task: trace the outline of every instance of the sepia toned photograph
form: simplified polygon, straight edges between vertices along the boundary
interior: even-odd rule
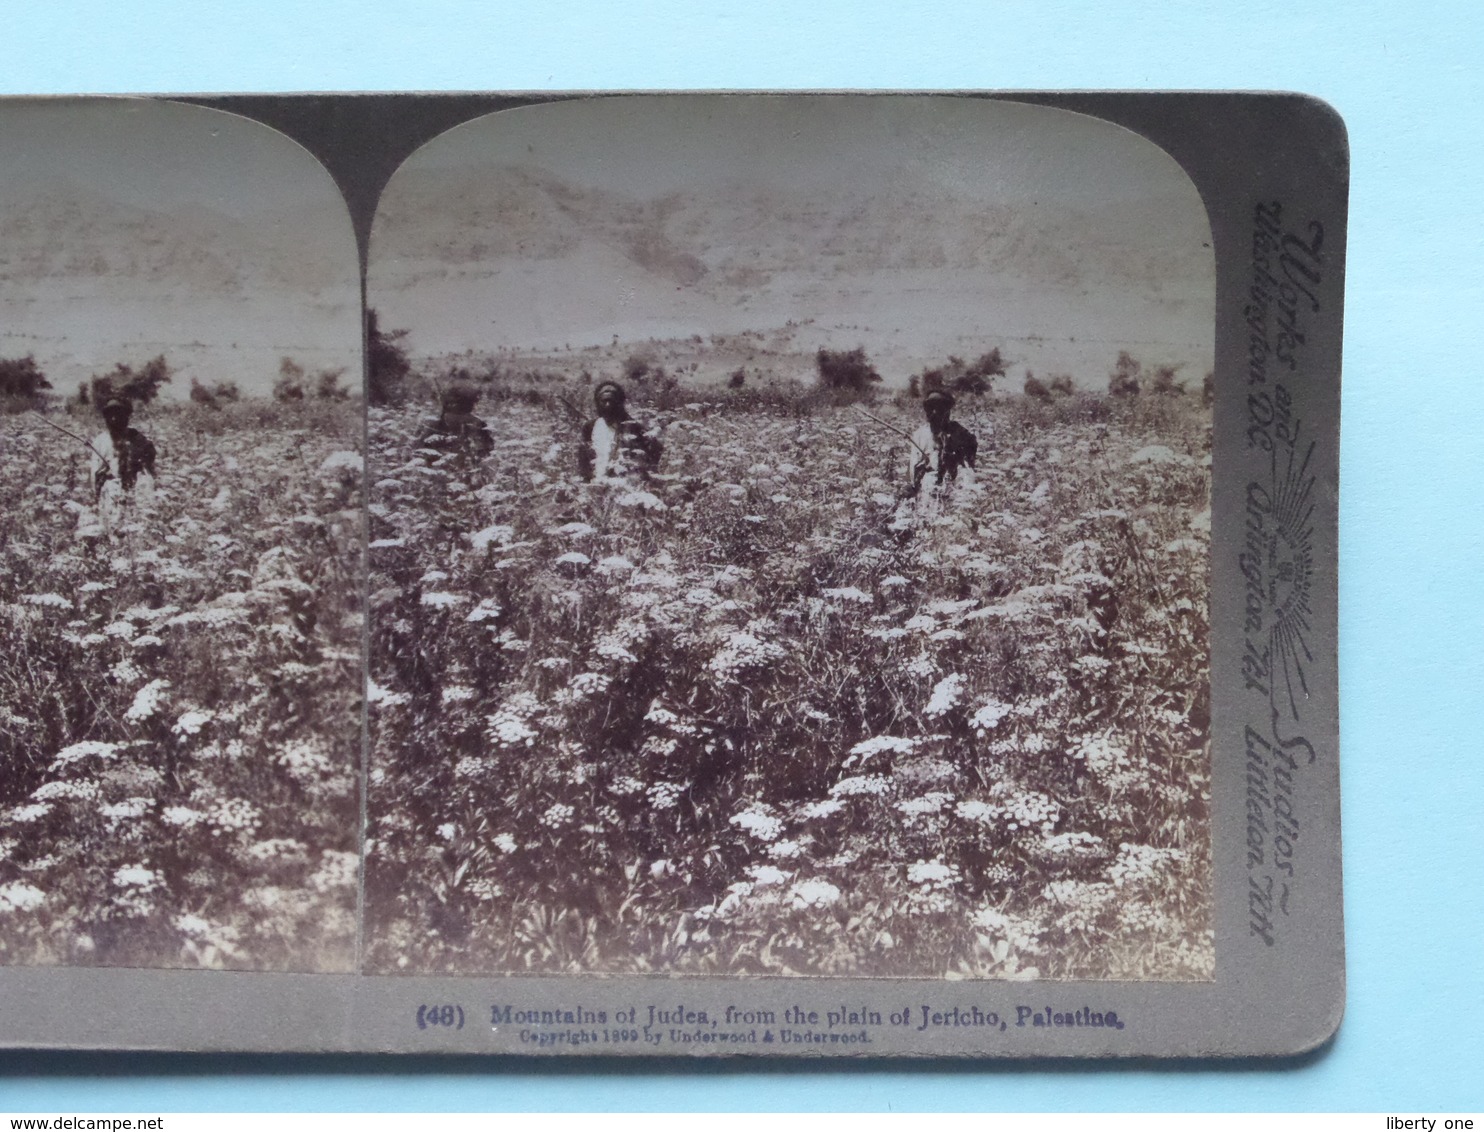
[[[383,974],[667,974],[1199,982],[1214,978],[1210,635],[1211,485],[1216,260],[1202,196],[1174,158],[1138,133],[1068,110],[1003,101],[911,97],[674,96],[580,99],[495,113],[445,132],[415,152],[385,186],[371,231],[368,267],[369,721],[363,970]]]
[[[1305,95],[1098,93],[224,95],[0,100],[0,995],[7,1048],[409,1052],[552,1056],[1153,1057],[1292,1055],[1321,1047],[1339,1027],[1345,988],[1338,793],[1336,498],[1348,173],[1344,123]]]
[[[355,240],[341,193],[314,158],[283,134],[231,114],[156,100],[11,101],[0,107],[0,964],[348,971],[355,963],[361,698],[362,402],[361,314]]]

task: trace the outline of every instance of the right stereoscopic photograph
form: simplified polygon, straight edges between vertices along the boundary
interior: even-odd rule
[[[575,973],[1201,981],[1213,978],[1210,791],[1209,560],[1215,259],[1201,195],[1173,158],[1141,136],[1094,117],[1009,101],[888,96],[639,96],[569,100],[496,113],[455,128],[415,152],[386,187],[371,234],[368,274],[370,737],[362,969],[377,973]]]

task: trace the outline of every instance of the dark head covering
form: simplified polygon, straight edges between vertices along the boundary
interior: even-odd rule
[[[951,394],[943,390],[934,390],[926,395],[923,400],[924,408],[935,407],[940,407],[946,410],[951,410],[954,405],[954,399]]]
[[[128,399],[120,397],[112,397],[102,406],[101,415],[107,420],[120,415],[126,424],[132,416],[132,404]]]
[[[622,405],[626,402],[626,395],[624,389],[618,382],[610,380],[606,380],[599,383],[594,389],[594,402],[596,405],[604,389],[611,389],[616,393],[619,404]]]
[[[440,396],[440,402],[444,411],[462,414],[467,414],[472,412],[479,398],[479,391],[473,386],[465,382],[455,382],[443,389]]]

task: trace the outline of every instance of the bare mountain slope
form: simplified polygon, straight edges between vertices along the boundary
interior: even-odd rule
[[[1194,367],[1208,358],[1214,281],[1204,219],[1177,195],[1110,201],[1092,210],[1039,201],[1003,203],[897,175],[834,188],[734,182],[644,198],[573,183],[531,166],[497,165],[485,168],[403,169],[389,186],[372,240],[371,299],[394,325],[411,327],[415,349],[424,354],[504,346],[532,346],[727,332],[813,318],[825,338],[853,339],[910,363],[990,336],[1008,341],[1079,338],[1107,343],[1163,343]]]

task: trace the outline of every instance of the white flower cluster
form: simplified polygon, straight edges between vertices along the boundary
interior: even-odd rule
[[[1089,735],[1075,752],[1075,757],[1085,760],[1089,770],[1101,777],[1106,777],[1112,773],[1125,767],[1129,760],[1125,749],[1112,741],[1110,736],[1106,734]]]
[[[613,555],[602,558],[597,565],[598,573],[607,576],[634,571],[635,565],[630,560],[620,555]]]
[[[508,545],[514,540],[515,532],[513,527],[501,524],[497,524],[484,528],[468,536],[475,551],[485,551],[492,543],[502,547]]]
[[[724,918],[737,912],[742,906],[747,897],[753,894],[755,886],[751,881],[740,881],[728,886],[727,895],[716,905],[697,910],[697,919],[707,920],[713,917]]]
[[[672,808],[676,805],[688,784],[665,782],[658,782],[648,788],[646,793],[651,805],[657,810],[667,810]]]
[[[885,752],[896,754],[908,754],[919,744],[916,739],[887,736],[879,736],[856,743],[851,749],[850,754],[842,765],[848,767],[858,762],[862,765],[873,756]]]
[[[238,947],[240,936],[238,929],[230,925],[214,924],[199,916],[189,913],[181,913],[172,918],[173,925],[187,938],[186,951],[192,953],[203,966],[219,966],[219,960],[213,963],[213,951],[234,959],[243,957]],[[204,949],[198,949],[198,943],[205,945]]]
[[[771,842],[780,837],[783,831],[783,821],[769,813],[758,804],[735,815],[730,820],[730,824],[737,826],[763,842]]]
[[[645,789],[644,782],[632,776],[624,775],[618,777],[611,782],[608,788],[610,792],[621,797],[631,795]]]
[[[1043,895],[1063,908],[1058,920],[1059,925],[1072,930],[1090,930],[1114,897],[1114,887],[1104,882],[1089,882],[1073,880],[1060,880],[1048,883],[1043,889]]]
[[[95,756],[105,759],[111,759],[117,752],[120,744],[94,741],[86,741],[71,745],[61,750],[54,758],[51,764],[51,769],[60,769],[85,758]]]
[[[160,875],[156,872],[141,865],[125,865],[115,870],[112,879],[115,885],[122,888],[133,888],[147,891],[157,886],[160,882]]]
[[[143,676],[142,670],[126,657],[113,664],[109,670],[110,675],[118,684],[125,685],[133,684]]]
[[[275,861],[282,863],[295,863],[307,860],[307,848],[304,843],[295,839],[281,838],[272,838],[254,843],[246,848],[243,855],[249,859],[262,862]]]
[[[1121,927],[1135,931],[1149,934],[1164,933],[1170,926],[1170,918],[1164,910],[1142,901],[1126,901],[1119,906],[1118,920]]]
[[[50,804],[40,803],[34,803],[11,808],[7,815],[10,821],[20,824],[32,822],[49,814],[52,808]]]
[[[527,720],[539,710],[539,704],[526,692],[513,697],[496,712],[486,717],[488,739],[499,748],[510,748],[520,746],[532,747],[538,735],[537,731],[528,725]]]
[[[793,874],[782,870],[773,865],[754,865],[748,867],[746,871],[752,879],[754,886],[763,887],[781,884],[788,880]]]
[[[884,795],[890,788],[889,778],[879,774],[852,776],[842,779],[829,789],[832,796]]]
[[[940,782],[952,778],[956,772],[955,767],[949,762],[943,759],[934,757],[920,757],[898,763],[895,769],[896,777],[903,781],[917,783]]]
[[[826,588],[822,592],[825,597],[837,600],[868,604],[872,604],[874,600],[872,596],[853,586]]]
[[[841,896],[840,889],[828,881],[816,877],[795,883],[790,889],[788,894],[792,907],[798,909],[827,907],[837,903]]]
[[[679,716],[665,708],[657,702],[652,703],[644,718],[648,722],[664,726],[672,726],[679,722]]]
[[[1034,953],[1040,950],[1039,936],[1041,928],[1033,921],[1011,915],[989,906],[985,906],[974,913],[970,920],[971,924],[996,938],[1005,940],[1015,949],[1022,952]]]
[[[612,677],[603,673],[591,672],[574,674],[565,688],[559,690],[553,698],[557,705],[563,707],[572,706],[606,691],[612,682]]]
[[[31,885],[18,881],[0,885],[0,913],[29,910],[39,907],[46,899],[43,891]]]
[[[1127,463],[1131,465],[1143,464],[1160,465],[1186,465],[1194,462],[1188,457],[1177,455],[1172,449],[1164,445],[1150,445],[1140,449],[1128,457]]]
[[[492,839],[492,843],[503,853],[507,854],[515,852],[517,848],[517,844],[514,838],[508,833],[503,832],[498,834]]]
[[[356,884],[360,859],[356,852],[329,850],[322,854],[320,866],[308,879],[309,886],[319,893],[351,888]]]
[[[575,811],[573,806],[562,803],[554,803],[540,816],[539,821],[548,828],[555,829],[561,828],[570,822]]]
[[[439,591],[426,592],[421,595],[420,604],[427,607],[438,608],[450,608],[455,605],[464,603],[470,599],[462,595],[454,593]]]
[[[361,455],[355,451],[345,450],[339,450],[328,455],[319,467],[322,472],[340,472],[361,473],[364,468],[364,461]]]
[[[734,632],[728,638],[725,644],[708,663],[710,670],[723,680],[735,680],[743,671],[762,667],[783,660],[786,655],[783,649],[773,643],[761,640],[747,632]]]
[[[804,805],[798,812],[799,816],[804,819],[816,819],[828,817],[844,809],[844,803],[836,799],[829,799]]]
[[[935,791],[897,803],[895,808],[910,819],[939,814],[946,805],[954,799],[952,794]]]
[[[523,745],[528,747],[533,745],[538,733],[518,717],[505,712],[500,712],[488,717],[488,736],[493,743],[502,748],[508,748]]]
[[[498,618],[502,610],[500,605],[494,598],[484,598],[466,615],[465,621],[469,623],[480,623]]]
[[[920,861],[907,866],[907,878],[909,883],[929,891],[948,891],[961,882],[962,878],[958,865],[946,864],[940,859],[929,861]]]
[[[1002,886],[1023,880],[1023,873],[1021,869],[1002,862],[994,862],[983,867],[980,874],[982,881],[989,886]]]
[[[160,816],[162,821],[169,825],[185,828],[190,828],[203,820],[203,815],[197,810],[184,806],[171,806],[163,809]]]
[[[1011,710],[1011,706],[991,698],[979,707],[970,719],[970,725],[982,736],[988,731],[994,729]]]
[[[153,717],[159,709],[160,701],[169,681],[162,679],[156,679],[147,684],[136,693],[131,706],[124,716],[127,722],[140,722]]]
[[[1001,802],[1003,812],[1011,830],[1021,827],[1041,826],[1044,832],[1049,832],[1060,815],[1060,805],[1046,795],[1033,791],[1006,791]]]
[[[616,662],[633,663],[638,659],[627,647],[623,636],[618,633],[608,633],[599,638],[595,646],[596,653],[605,660]]]
[[[144,797],[131,797],[119,802],[102,805],[99,809],[100,815],[111,821],[133,820],[142,817],[147,811],[151,803],[151,799]]]
[[[1071,831],[1043,836],[1037,850],[1041,855],[1054,858],[1088,858],[1102,856],[1106,849],[1101,838],[1084,831]]]
[[[376,683],[373,679],[367,679],[366,701],[369,705],[388,708],[403,706],[410,702],[411,696],[406,693],[397,693]]]
[[[1011,830],[1039,826],[1043,833],[1049,834],[1060,815],[1060,807],[1052,798],[1034,791],[1020,791],[1006,784],[998,784],[990,791],[990,800],[970,800],[958,803],[954,811],[962,818],[990,826],[1003,823]]]
[[[211,711],[196,709],[191,709],[182,713],[178,718],[172,729],[175,734],[182,738],[198,734],[206,724],[215,717]]]
[[[908,675],[918,679],[926,679],[933,675],[935,668],[932,658],[925,653],[922,653],[910,660],[903,666]]]
[[[300,781],[310,780],[329,774],[335,768],[321,741],[306,739],[296,739],[285,743],[274,760],[293,778]]]
[[[248,618],[241,609],[208,607],[177,614],[164,622],[166,627],[177,627],[193,625],[204,625],[210,628],[218,628],[224,625],[245,622]],[[264,592],[291,591],[297,588],[288,582],[280,580],[263,586]]]
[[[95,798],[99,792],[99,784],[92,782],[50,781],[33,790],[30,796],[33,801],[42,802],[61,800],[75,800],[86,801]]]
[[[959,703],[962,697],[965,683],[963,675],[954,673],[938,682],[924,711],[927,716],[934,718],[944,716]]]
[[[236,833],[250,836],[262,821],[256,807],[244,799],[228,799],[218,803],[207,812],[204,819],[216,837]]]
[[[500,648],[507,648],[514,653],[523,653],[531,647],[531,641],[524,641],[507,629],[495,639]]]
[[[614,501],[617,506],[629,508],[639,507],[645,510],[662,511],[668,509],[664,502],[652,493],[638,490],[630,490],[619,496]]]
[[[1109,870],[1109,875],[1114,885],[1120,887],[1152,878],[1167,865],[1184,859],[1185,853],[1177,848],[1161,848],[1139,844],[1121,843],[1117,857]]]

